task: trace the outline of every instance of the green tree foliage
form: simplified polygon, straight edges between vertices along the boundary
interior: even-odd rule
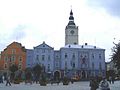
[[[120,68],[120,42],[117,44],[114,43],[115,46],[112,48],[113,55],[112,53],[112,58],[111,58],[114,63],[116,68],[119,70]]]
[[[14,64],[13,65],[9,67],[9,70],[13,73],[14,73],[18,70],[18,66]]]
[[[14,64],[10,66],[9,69],[12,73],[11,74],[11,79],[13,80],[15,77],[15,73],[18,69],[18,66]]]
[[[35,75],[35,76],[39,78],[42,71],[42,67],[38,64],[37,65],[33,67],[33,71]]]

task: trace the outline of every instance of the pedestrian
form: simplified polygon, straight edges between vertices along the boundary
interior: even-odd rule
[[[2,75],[0,75],[0,83],[3,83]]]
[[[73,78],[71,78],[71,82],[73,85],[74,81]]]
[[[94,78],[93,77],[90,81],[90,88],[91,86],[90,90],[96,90],[99,86],[99,85],[96,79]]]
[[[9,83],[9,86],[11,86],[10,77],[11,76],[7,76],[6,79],[6,87]]]
[[[100,82],[100,90],[110,90],[109,84],[106,78],[102,78],[104,79]]]
[[[113,75],[111,79],[112,83],[113,85],[114,83],[114,81],[115,79]]]
[[[112,81],[112,77],[110,76],[109,76],[109,81],[110,85]]]

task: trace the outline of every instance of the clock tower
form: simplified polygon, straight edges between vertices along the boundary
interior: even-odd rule
[[[65,45],[70,44],[75,44],[73,45],[78,44],[78,26],[75,25],[74,20],[73,14],[72,10],[71,10],[68,24],[65,29]]]

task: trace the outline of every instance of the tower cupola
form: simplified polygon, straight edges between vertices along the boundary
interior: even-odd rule
[[[69,25],[75,25],[74,20],[72,9],[71,10],[69,20],[68,26]]]

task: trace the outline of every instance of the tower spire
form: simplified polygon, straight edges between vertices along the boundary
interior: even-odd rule
[[[73,12],[71,8],[70,14],[69,21],[68,25],[75,25],[74,21]]]
[[[72,8],[70,12],[69,20],[68,24],[65,29],[65,45],[72,44],[78,44],[78,40],[79,42],[78,38],[79,34],[78,36],[78,26],[75,25],[74,20]]]

